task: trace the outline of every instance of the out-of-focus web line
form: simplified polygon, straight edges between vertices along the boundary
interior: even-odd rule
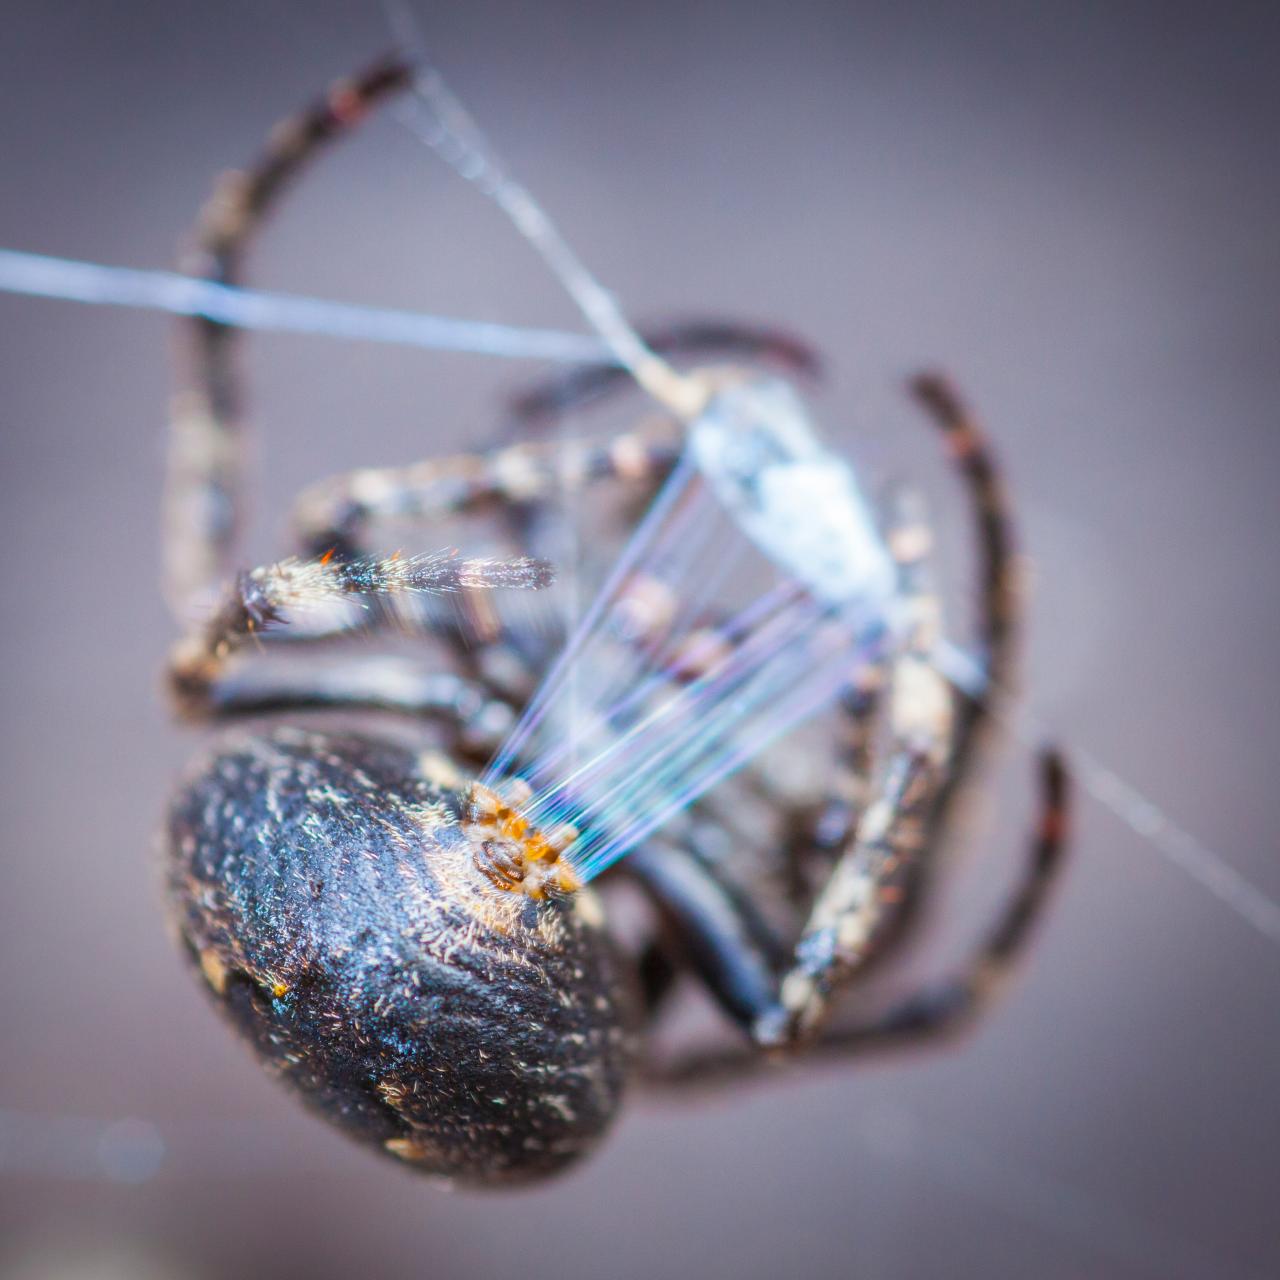
[[[393,31],[419,66],[413,84],[414,96],[398,104],[398,117],[407,128],[496,205],[549,268],[577,308],[606,343],[618,361],[653,398],[686,420],[699,410],[705,399],[703,384],[680,373],[644,342],[614,297],[586,267],[533,194],[511,174],[504,161],[428,57],[425,42],[413,11],[401,0],[384,0],[383,7]]]
[[[602,339],[589,335],[437,316],[423,313],[234,287],[171,272],[119,267],[0,248],[0,291],[83,303],[139,308],[202,318],[243,329],[287,332],[520,359],[543,359],[572,363],[613,359],[610,347]]]
[[[1072,772],[1087,793],[1169,862],[1201,886],[1273,944],[1280,947],[1280,906],[1217,853],[1085,748],[1072,744],[1069,750]],[[1004,690],[992,689],[989,713],[1011,736],[1028,748],[1037,749],[1053,736],[1044,723]],[[945,641],[937,650],[940,670],[955,687],[972,696],[982,696],[989,688],[982,664],[956,645]]]

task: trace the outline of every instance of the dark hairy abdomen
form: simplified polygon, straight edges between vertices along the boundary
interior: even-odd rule
[[[388,739],[282,728],[266,735],[229,737],[184,783],[171,806],[167,832],[169,898],[177,928],[223,1008],[268,1066],[347,1132],[429,1172],[476,1182],[506,1181],[550,1172],[577,1157],[601,1134],[618,1105],[631,1047],[630,987],[587,901],[534,901],[499,891],[476,872],[457,820],[459,796],[425,779],[415,750]]]

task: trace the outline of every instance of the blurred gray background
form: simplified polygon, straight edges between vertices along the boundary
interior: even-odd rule
[[[1095,802],[1082,800],[1075,863],[1020,983],[981,1031],[953,1052],[796,1072],[761,1087],[678,1103],[638,1097],[597,1158],[562,1181],[518,1196],[445,1195],[354,1148],[289,1103],[215,1021],[163,934],[152,839],[172,777],[198,741],[169,724],[157,677],[173,628],[158,598],[158,510],[169,378],[170,323],[146,314],[0,296],[3,661],[0,671],[4,883],[0,906],[0,1276],[566,1276],[1256,1277],[1280,1270],[1278,951]],[[1020,502],[1037,584],[1026,682],[1039,724],[1114,767],[1278,898],[1274,766],[1280,743],[1275,671],[1280,259],[1274,5],[536,4],[475,0],[424,14],[437,60],[579,249],[640,319],[711,313],[773,322],[813,338],[830,358],[821,414],[872,475],[922,477],[952,546],[965,529],[931,440],[899,402],[900,378],[923,362],[944,364],[970,389],[1000,445]],[[0,245],[139,266],[165,266],[216,172],[249,159],[270,123],[389,43],[374,6],[158,3],[4,4],[0,48]],[[577,324],[554,284],[480,197],[390,123],[378,122],[316,169],[259,246],[256,281],[304,292],[529,324]],[[404,461],[491,438],[502,394],[535,371],[483,360],[280,337],[254,340],[251,370],[262,467],[254,557],[278,551],[282,503],[303,482],[356,463]],[[946,928],[962,947],[1011,873],[1029,808],[1026,751],[1008,749]],[[158,1171],[120,1164],[152,1135],[166,1144]]]

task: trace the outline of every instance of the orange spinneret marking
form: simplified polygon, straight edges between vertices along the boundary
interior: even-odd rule
[[[546,860],[553,860],[559,855],[551,846],[550,842],[539,832],[534,830],[524,842],[524,849],[527,860],[531,862]]]
[[[480,828],[475,837],[477,866],[500,889],[521,892],[535,899],[545,898],[552,889],[570,893],[581,885],[575,870],[559,857],[579,836],[577,829],[570,824],[562,824],[550,832],[543,832],[492,789],[477,783],[471,787],[463,820],[464,827]],[[521,804],[528,799],[527,788],[517,781],[509,787]]]

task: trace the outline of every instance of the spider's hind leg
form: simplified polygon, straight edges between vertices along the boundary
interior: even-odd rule
[[[858,1024],[829,1036],[820,1044],[824,1051],[868,1047],[897,1047],[958,1031],[970,1025],[994,997],[1020,957],[1064,863],[1069,813],[1069,776],[1064,760],[1056,751],[1048,750],[1039,759],[1041,798],[1040,817],[1024,872],[986,935],[968,960],[952,977],[929,985],[906,997],[869,1022]]]
[[[929,1044],[967,1029],[995,997],[1024,954],[1033,929],[1064,866],[1069,815],[1069,776],[1061,757],[1050,750],[1040,760],[1040,812],[1025,868],[986,934],[965,963],[949,978],[924,986],[873,1017],[824,1034],[807,1047],[808,1056],[838,1057],[865,1051],[902,1049]],[[719,1084],[754,1073],[759,1064],[758,1056],[744,1051],[728,1052],[700,1052],[668,1062],[649,1063],[645,1077],[652,1084],[670,1087]]]
[[[761,1014],[752,1027],[752,1037],[765,1046],[791,1045],[813,1036],[821,1026],[836,992],[880,953],[895,935],[913,887],[932,850],[936,809],[949,772],[954,719],[951,693],[936,665],[935,653],[941,630],[940,605],[929,581],[927,561],[933,536],[913,495],[901,495],[887,541],[898,567],[901,632],[898,651],[889,664],[887,694],[889,729],[888,752],[849,838],[811,909],[779,987],[776,1005]]]
[[[892,748],[853,838],[845,844],[794,948],[783,954],[754,920],[750,900],[737,899],[697,857],[632,853],[630,866],[663,911],[678,922],[687,939],[689,958],[720,1005],[760,1047],[788,1047],[816,1034],[834,994],[878,951],[902,907],[910,877],[929,849],[930,821],[946,775],[951,725],[951,693],[931,660],[939,626],[936,598],[928,588],[923,564],[929,548],[928,528],[905,500],[888,540],[899,569],[902,635],[888,675]]]

